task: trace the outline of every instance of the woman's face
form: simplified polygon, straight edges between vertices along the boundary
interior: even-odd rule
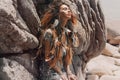
[[[70,8],[66,5],[64,4],[60,6],[60,11],[59,11],[61,16],[66,19],[71,19],[71,15],[72,15]]]

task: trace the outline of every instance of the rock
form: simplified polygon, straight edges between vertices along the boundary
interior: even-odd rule
[[[118,76],[119,78],[120,74],[120,69],[118,70],[117,70],[113,72],[114,74],[114,76]]]
[[[119,80],[120,76],[119,78],[120,74],[119,76],[120,72],[120,54],[118,52],[118,48],[114,46],[110,45],[112,44],[106,43],[106,48],[103,50],[102,55],[99,56],[91,60],[87,65],[88,72],[87,73],[91,75],[89,76],[94,75],[98,75],[100,78],[100,80]]]
[[[113,45],[119,45],[120,43],[120,36],[118,36],[114,38],[109,40],[109,43]]]
[[[119,25],[120,27],[119,23],[120,21],[118,20],[108,20],[107,18],[105,25],[106,23],[106,26],[108,34],[109,34],[113,37],[119,36],[120,34],[120,30]]]
[[[33,35],[34,34],[36,37],[38,33],[38,28],[39,28],[41,24],[40,23],[40,19],[37,13],[36,9],[34,5],[33,0],[17,0],[18,10],[21,16],[27,25]]]
[[[10,80],[10,79],[6,73],[7,72],[3,72],[3,66],[5,66],[4,62],[3,64],[3,59],[0,58],[0,80]]]
[[[119,45],[118,51],[120,54],[120,43]]]
[[[96,75],[88,75],[86,79],[87,80],[99,80],[99,77]]]
[[[120,69],[117,70],[113,72],[114,76],[118,76],[119,78],[120,74]],[[120,65],[119,64],[119,66],[120,66]]]
[[[17,8],[13,5],[17,5],[16,3],[11,0],[3,0],[1,1],[0,2],[0,54],[5,53],[19,53],[23,52],[23,50],[33,49],[37,47],[39,42],[38,42],[37,38],[33,35],[31,34],[30,30],[25,23],[20,15],[16,9]]]
[[[10,65],[16,66],[11,68],[12,67],[7,66],[9,70],[8,69],[8,72],[6,67],[4,68],[4,72],[5,70],[7,75],[9,73],[11,74],[7,76],[14,79],[13,75],[19,80],[22,75],[24,79],[29,80],[33,79],[34,75],[34,69],[36,69],[35,73],[36,71],[40,72],[35,75],[39,76],[39,80],[46,80],[41,77],[47,77],[47,73],[48,67],[47,69],[44,60],[43,62],[43,57],[37,60],[36,64],[37,68],[34,66],[32,66],[32,61],[31,56],[33,59],[33,54],[37,53],[35,51],[39,44],[38,37],[37,35],[40,24],[40,19],[44,14],[44,10],[45,12],[52,3],[53,5],[53,1],[59,2],[60,1],[64,2],[69,5],[73,12],[76,16],[78,20],[77,30],[79,31],[78,33],[80,41],[80,45],[79,47],[74,49],[75,53],[73,61],[74,63],[70,66],[73,66],[72,71],[76,74],[79,79],[80,80],[85,80],[85,68],[88,61],[97,56],[100,55],[101,51],[104,49],[106,41],[104,16],[101,9],[99,2],[99,0],[3,0],[1,1],[0,2],[0,56],[3,57],[2,54],[8,57],[9,61],[9,60],[15,63]],[[26,52],[28,55],[22,55],[27,51],[29,52]],[[20,73],[20,77],[16,77],[19,73]],[[19,53],[17,54],[10,54],[10,53]],[[40,12],[39,17],[37,14]],[[107,71],[111,74],[110,70]],[[7,65],[8,63],[9,62],[4,63]],[[24,71],[24,68],[28,70]],[[16,73],[16,69],[20,69],[17,71]],[[8,53],[8,54],[6,54],[4,53]],[[10,71],[13,70],[13,72]],[[34,5],[33,2],[33,1],[34,1]],[[43,6],[45,7],[40,7]],[[9,58],[8,56],[8,55],[9,54]],[[30,76],[29,78],[27,77]]]
[[[118,48],[107,43],[106,46],[107,47],[103,50],[102,54],[108,56],[115,57],[116,58],[120,58],[120,55],[118,51]]]
[[[101,77],[100,80],[120,80],[120,77],[117,76],[113,76],[105,75]]]
[[[115,65],[120,66],[120,59],[115,59]]]
[[[35,79],[24,67],[25,66],[23,66],[17,62],[9,59],[3,58],[4,59],[0,59],[1,60],[4,62],[1,62],[1,64],[0,68],[2,68],[2,71],[0,71],[0,76],[5,74],[7,78],[8,76],[8,79],[5,79],[5,75],[3,79],[4,80],[34,80],[32,79],[36,80]]]
[[[112,23],[109,22],[109,26],[107,26],[107,39],[108,43],[112,44],[113,45],[119,45],[120,43],[120,33],[118,25],[119,26],[118,24],[116,27],[115,29],[114,27],[110,25]],[[114,22],[113,24],[115,24]]]
[[[87,71],[88,69],[87,73],[90,74],[98,75],[99,77],[105,75],[113,75],[114,74],[113,71],[115,71],[119,69],[119,67],[115,65],[115,58],[105,56],[101,55],[91,60],[87,65]]]
[[[120,35],[120,33],[118,31],[117,32],[115,28],[112,27],[114,26],[109,26],[111,25],[107,26],[107,38],[108,42],[109,40],[114,38]],[[109,24],[110,24],[110,23],[109,22]],[[116,25],[116,27],[117,27],[117,26]]]

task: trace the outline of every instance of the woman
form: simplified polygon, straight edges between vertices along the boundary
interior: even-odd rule
[[[77,78],[71,71],[69,67],[71,63],[73,54],[74,53],[72,47],[78,47],[79,45],[79,41],[77,36],[77,32],[74,29],[75,26],[74,26],[77,22],[77,20],[72,13],[69,7],[69,6],[64,3],[61,3],[57,4],[57,6],[53,6],[48,12],[47,11],[41,20],[42,27],[44,30],[43,43],[42,42],[44,49],[43,48],[45,55],[45,60],[49,65],[50,69],[54,69],[54,71],[58,73],[60,76],[62,80],[77,80]],[[63,73],[66,72],[66,74]]]

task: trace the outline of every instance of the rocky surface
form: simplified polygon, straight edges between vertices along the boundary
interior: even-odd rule
[[[101,51],[104,49],[106,41],[105,32],[105,27],[104,16],[101,9],[99,2],[99,0],[0,0],[0,78],[4,80],[36,80],[34,79],[42,80],[46,80],[47,74],[47,70],[48,70],[43,60],[43,57],[35,61],[34,62],[33,58],[39,45],[39,41],[38,36],[40,23],[40,19],[44,14],[45,10],[52,4],[53,4],[53,1],[60,1],[64,2],[69,5],[74,14],[77,16],[79,25],[78,24],[78,29],[80,37],[79,37],[81,42],[79,47],[75,49],[76,55],[74,55],[73,60],[72,68],[73,72],[77,75],[78,79],[79,80],[85,80],[85,71],[86,63],[93,58],[99,55],[100,55]],[[93,75],[97,80],[98,76],[94,75]],[[8,76],[6,77],[2,76],[4,75]],[[105,78],[104,76],[103,79]]]
[[[27,25],[27,22],[24,21],[20,13],[19,13],[19,9],[16,8],[19,8],[19,5],[18,5],[16,0],[1,0],[0,3],[0,54],[5,53],[18,53],[23,52],[23,50],[33,49],[33,48],[37,47],[39,42],[38,41],[36,37],[32,34],[31,35],[31,31],[30,29]],[[25,12],[23,13],[27,16],[30,14],[31,15],[34,13],[36,13],[34,10],[33,13],[31,13],[29,12],[33,12],[32,11],[25,8],[26,9],[21,9],[20,11],[27,10],[29,11],[25,14]],[[37,26],[32,22],[31,22],[34,26],[38,27],[38,24]],[[34,22],[38,22],[39,25],[39,20],[35,19],[36,20],[38,20]],[[36,15],[34,14],[34,16],[32,17],[36,18]],[[26,2],[27,4],[32,5],[32,4]],[[28,20],[31,20],[29,21],[33,20],[33,18]],[[31,6],[31,10],[32,8],[34,6]],[[17,1],[21,1],[23,0],[19,0]]]
[[[120,43],[119,38],[120,40],[119,35],[120,35],[119,32],[118,34],[116,30],[110,30],[109,28],[108,33],[108,35],[112,37],[111,38],[109,37],[108,36],[109,43],[106,43],[106,46],[102,53],[102,54],[95,58],[94,58],[88,62],[86,69],[86,73],[87,75],[86,80],[120,80],[120,50],[119,52],[120,48]],[[117,35],[115,34],[117,33]]]
[[[87,68],[87,80],[119,80],[120,78],[120,52],[119,54],[113,51],[112,55],[113,54],[118,54],[114,57],[113,55],[113,57],[108,55],[104,55],[104,54],[97,57],[93,59],[89,62],[88,61]],[[113,45],[112,47],[114,48]]]
[[[0,69],[2,69],[0,73],[1,74],[5,73],[3,74],[5,75],[0,76],[0,80],[34,80],[32,79],[36,80],[35,79],[32,74],[27,71],[24,67],[24,66],[21,65],[17,62],[16,61],[4,58],[0,59],[1,62],[0,63],[1,64]]]

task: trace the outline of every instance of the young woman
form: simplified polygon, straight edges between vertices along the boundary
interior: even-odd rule
[[[70,67],[69,67],[72,61],[72,57],[74,52],[72,48],[73,47],[77,47],[79,46],[79,42],[78,38],[77,33],[74,29],[77,22],[77,20],[73,14],[72,13],[72,12],[67,4],[63,3],[60,3],[55,6],[52,6],[50,10],[47,12],[45,14],[41,20],[42,28],[43,30],[44,28],[43,44],[42,42],[44,49],[43,48],[45,55],[45,60],[49,65],[50,69],[52,69],[59,74],[62,80],[77,80],[77,77],[71,72]],[[66,74],[63,73],[66,72]]]

